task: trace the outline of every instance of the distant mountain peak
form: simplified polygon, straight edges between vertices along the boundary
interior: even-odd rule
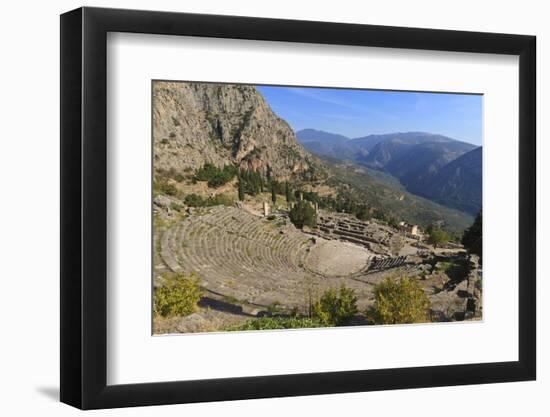
[[[481,187],[477,185],[481,180],[481,157],[474,152],[478,146],[439,134],[414,131],[367,135],[363,137],[349,139],[339,135],[312,129],[297,132],[298,139],[307,150],[319,156],[331,159],[349,160],[361,165],[388,173],[397,179],[411,192],[473,214],[480,207]],[[473,172],[460,175],[460,169],[464,170],[468,165]],[[451,164],[464,156],[464,160]],[[479,160],[479,169],[474,168]],[[469,189],[463,184],[468,184]]]
[[[353,151],[346,146],[350,140],[348,137],[338,134],[336,134],[309,128],[311,129],[304,129],[296,132],[296,136],[299,142],[308,150],[314,154],[323,157],[330,157],[340,159],[349,159],[353,157]]]
[[[311,128],[306,128],[296,132],[296,135],[301,142],[310,141],[336,141],[345,142],[351,139],[343,135],[324,131]]]

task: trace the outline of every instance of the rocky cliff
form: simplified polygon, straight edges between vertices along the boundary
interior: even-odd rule
[[[299,145],[293,131],[285,121],[276,116],[262,96],[253,86],[246,85],[156,81],[153,85],[153,117],[154,165],[156,171],[173,169],[177,171],[194,170],[206,163],[211,163],[220,167],[232,163],[246,169],[258,170],[264,172],[270,170],[275,177],[282,179],[309,171],[315,164],[310,154]]]

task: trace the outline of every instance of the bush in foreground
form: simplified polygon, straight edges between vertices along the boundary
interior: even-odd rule
[[[312,328],[321,327],[324,325],[319,321],[314,319],[302,317],[289,317],[276,316],[272,317],[265,317],[249,320],[241,325],[231,326],[223,330],[230,331],[263,330],[282,329],[305,328]]]
[[[191,314],[197,310],[197,304],[203,293],[200,284],[199,278],[194,275],[187,276],[182,273],[174,273],[172,274],[163,274],[164,285],[155,289],[154,296],[154,309],[155,313],[165,317],[168,316],[185,316]]]
[[[415,278],[401,277],[399,278],[388,278],[376,285],[374,289],[375,301],[374,307],[366,313],[367,318],[376,324],[400,324],[421,323],[430,321],[430,301],[422,288]]]
[[[340,326],[348,324],[358,311],[357,306],[357,298],[354,290],[342,285],[339,290],[332,288],[326,291],[318,301],[313,304],[312,312],[312,316],[326,326]]]

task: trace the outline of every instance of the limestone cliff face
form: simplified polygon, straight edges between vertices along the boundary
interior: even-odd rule
[[[276,116],[260,93],[252,86],[245,85],[158,81],[153,84],[153,118],[154,166],[156,170],[173,168],[178,171],[197,169],[206,162],[221,166],[232,163],[241,167],[265,172],[269,167],[275,177],[282,179],[290,177],[294,173],[300,173],[308,170],[314,163],[310,154],[299,145],[293,131],[285,121]]]

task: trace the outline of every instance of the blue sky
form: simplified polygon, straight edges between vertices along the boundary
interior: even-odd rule
[[[418,131],[440,134],[477,145],[482,145],[482,96],[478,95],[408,92],[291,87],[257,86],[277,115],[287,121],[295,131],[307,128],[311,128],[344,135],[352,138],[375,134],[399,132]]]

